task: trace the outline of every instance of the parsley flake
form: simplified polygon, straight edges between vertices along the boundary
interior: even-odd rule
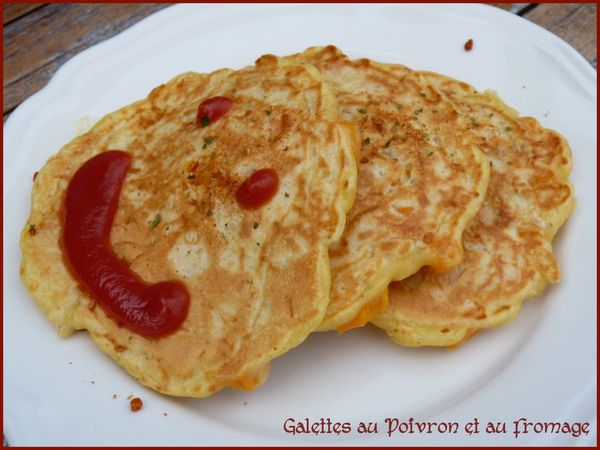
[[[367,109],[363,108],[358,108],[358,112],[361,114],[365,114],[367,113]]]
[[[210,123],[210,118],[209,120],[208,116],[203,116],[201,119],[201,127],[203,128],[207,127]]]
[[[209,145],[213,143],[214,138],[210,137],[205,137],[204,139],[204,143],[202,148],[204,149]]]
[[[160,214],[156,214],[156,215],[150,224],[150,228],[153,229],[154,229],[158,226],[161,221],[161,217]]]

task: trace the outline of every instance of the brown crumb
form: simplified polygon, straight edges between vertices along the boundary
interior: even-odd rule
[[[165,412],[163,412],[163,416],[167,416],[169,415]]]
[[[473,39],[469,39],[464,45],[465,52],[466,51],[471,51],[473,47],[473,43],[474,43]]]
[[[117,398],[117,394],[113,394],[112,399],[116,399]]]
[[[37,171],[35,171],[33,176],[33,180],[34,182],[39,172]]]
[[[31,236],[33,236],[35,235],[37,231],[36,226],[35,224],[29,224],[29,228],[28,231]]]
[[[95,380],[94,382],[92,379],[91,384],[95,384]]]
[[[132,399],[131,398],[130,405],[131,409],[133,412],[137,412],[138,411],[142,408],[143,404],[141,399],[137,397],[136,397]]]
[[[247,405],[247,401],[244,401],[243,404],[246,405]]]
[[[131,393],[127,398],[127,400],[131,400],[133,397],[133,396]]]

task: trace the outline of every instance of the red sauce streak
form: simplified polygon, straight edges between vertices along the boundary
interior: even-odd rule
[[[236,193],[236,200],[243,209],[257,209],[270,201],[277,191],[279,186],[279,178],[276,172],[272,169],[261,169],[255,172],[240,185]]]
[[[130,166],[130,156],[125,152],[113,150],[102,153],[90,159],[75,173],[68,186],[65,197],[62,242],[69,267],[84,289],[119,325],[145,337],[156,338],[172,333],[180,326],[187,316],[189,305],[189,295],[184,285],[176,281],[167,281],[151,285],[146,283],[113,253],[109,239],[122,185]]]
[[[229,98],[221,96],[215,96],[204,101],[199,105],[196,120],[197,126],[204,127],[214,122],[223,116],[231,109],[233,102]]]

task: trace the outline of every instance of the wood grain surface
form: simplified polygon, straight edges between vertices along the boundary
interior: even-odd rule
[[[34,10],[28,14],[7,24],[4,30],[4,75],[3,84],[4,88],[3,109],[4,113],[10,112],[25,99],[43,87],[59,67],[72,57],[89,47],[121,32],[145,17],[169,5],[165,4],[50,4]]]
[[[59,67],[79,52],[126,29],[145,17],[171,4],[122,3],[118,4],[27,4],[9,3],[3,4],[4,46],[3,112],[5,121],[9,113],[24,100],[45,86]],[[493,5],[519,15],[549,30],[565,40],[576,49],[595,67],[597,59],[596,36],[597,7],[595,3],[577,4],[491,3]]]
[[[595,67],[597,59],[597,7],[596,3],[572,4],[551,3],[538,5],[526,15],[527,19],[539,25],[555,34],[567,42],[577,50]]]
[[[16,4],[7,4],[4,6],[3,23],[5,25],[12,21],[21,17],[45,5],[46,4],[40,3],[20,3]]]

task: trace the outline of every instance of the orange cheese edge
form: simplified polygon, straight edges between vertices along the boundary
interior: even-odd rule
[[[233,388],[242,389],[246,391],[251,391],[265,382],[268,376],[270,369],[270,364],[266,364],[265,366],[257,370],[246,373],[240,376],[228,385]]]
[[[387,308],[389,300],[387,286],[382,294],[363,306],[353,318],[348,322],[339,326],[336,330],[340,333],[342,333],[350,329],[364,326],[367,323],[374,317]]]

